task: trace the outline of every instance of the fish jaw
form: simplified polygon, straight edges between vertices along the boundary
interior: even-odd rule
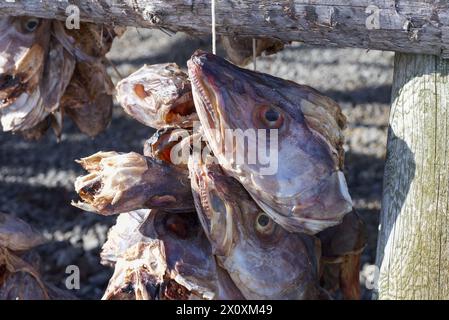
[[[46,118],[50,113],[45,109],[43,100],[41,96],[39,88],[38,88],[30,94],[24,91],[12,104],[0,109],[0,120],[2,125],[3,131],[7,132],[9,131],[13,132],[29,130],[36,126]]]

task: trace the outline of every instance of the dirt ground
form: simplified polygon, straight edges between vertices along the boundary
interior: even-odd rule
[[[109,228],[115,222],[115,217],[103,217],[81,211],[71,206],[70,201],[76,198],[73,183],[76,176],[83,173],[74,160],[101,150],[126,152],[133,151],[141,152],[144,140],[151,136],[153,130],[137,123],[127,116],[116,105],[112,122],[108,130],[93,140],[78,133],[73,124],[67,119],[60,144],[50,133],[39,143],[26,142],[19,137],[0,132],[0,211],[11,213],[24,219],[42,231],[50,242],[39,249],[42,259],[42,266],[46,279],[64,288],[66,266],[79,265],[81,273],[81,289],[74,292],[79,298],[96,299],[101,297],[113,271],[99,264],[99,252]],[[335,99],[341,106],[348,119],[348,127],[346,131],[346,173],[350,190],[356,208],[366,223],[369,241],[363,255],[361,279],[364,299],[370,299],[371,291],[365,289],[365,277],[375,261],[378,222],[381,194],[393,64],[393,53],[350,49],[327,49],[310,47],[296,42],[277,55],[257,59],[258,70],[314,87]],[[184,68],[188,59],[196,48],[210,49],[210,41],[181,34],[170,36],[160,31],[129,29],[125,35],[115,43],[109,57],[124,77],[147,63],[176,62]],[[115,82],[119,78],[110,70]]]

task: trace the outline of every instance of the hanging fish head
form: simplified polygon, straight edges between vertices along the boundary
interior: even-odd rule
[[[188,63],[195,105],[207,140],[214,154],[225,171],[240,181],[262,208],[279,224],[291,231],[314,233],[339,223],[344,215],[351,210],[352,204],[341,169],[343,164],[343,140],[342,129],[346,121],[338,105],[312,88],[265,74],[240,68],[213,54],[197,51]]]
[[[320,255],[318,241],[312,236],[299,233],[290,233],[274,222],[254,201],[241,185],[233,178],[225,175],[217,164],[193,166],[189,163],[192,175],[192,187],[200,219],[212,244],[214,253],[223,267],[228,271],[230,276],[236,285],[247,299],[318,299],[321,291],[318,285],[318,260]]]
[[[160,299],[164,300],[207,299],[212,299],[217,291],[217,272],[215,263],[209,243],[199,223],[195,213],[168,213],[157,210],[142,210],[126,213],[120,216],[117,223],[108,236],[108,241],[103,248],[103,258],[115,261],[115,271],[104,297],[106,299]]]
[[[28,88],[34,88],[37,84],[37,79],[36,74],[42,71],[49,39],[49,35],[50,21],[31,17],[5,17],[0,19],[0,100],[8,99],[12,93],[16,92],[16,96]],[[35,80],[26,85],[32,77]]]

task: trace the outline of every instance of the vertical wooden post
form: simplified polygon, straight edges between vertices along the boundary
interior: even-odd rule
[[[449,299],[449,129],[449,62],[434,56],[405,54],[397,53],[395,59],[395,64],[386,166],[385,169],[381,219],[377,256],[377,264],[380,268],[377,293],[379,299]]]

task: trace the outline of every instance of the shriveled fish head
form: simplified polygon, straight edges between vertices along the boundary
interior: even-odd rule
[[[99,152],[91,156],[77,161],[83,168],[88,171],[87,175],[77,178],[75,182],[75,189],[82,201],[72,204],[84,210],[105,215],[111,215],[144,208],[163,208],[169,211],[185,212],[193,210],[193,201],[187,172],[164,162],[143,156],[134,152],[123,154],[115,152]]]
[[[188,63],[189,72],[197,112],[201,122],[205,136],[214,154],[226,172],[240,181],[262,208],[278,223],[289,231],[315,233],[340,222],[343,216],[352,209],[352,204],[341,168],[343,163],[343,142],[342,129],[345,119],[336,103],[311,88],[265,74],[240,68],[213,54],[197,51]]]
[[[51,23],[47,20],[30,17],[2,17],[0,20],[0,83],[0,89],[2,92],[1,98],[4,99],[3,92],[5,89],[11,90],[19,87],[20,84],[27,83],[36,73],[40,71],[44,62],[50,34],[49,31]]]
[[[193,121],[198,120],[195,110],[192,95],[190,82],[187,75],[174,63],[160,64],[148,66],[146,65],[136,72],[121,81],[117,86],[117,98],[121,105],[128,114],[136,120],[148,126],[158,129],[168,125],[177,125],[183,127],[193,127]]]
[[[145,211],[125,213],[120,216],[116,226],[111,230],[101,256],[111,262],[111,256],[115,256],[115,271],[105,294],[104,299],[186,299],[213,299],[218,291],[216,266],[210,245],[203,231],[195,213],[168,213],[156,210],[145,210]],[[133,233],[124,232],[126,230]]]
[[[187,163],[190,149],[190,140],[193,131],[177,127],[166,127],[156,131],[151,138],[146,141],[144,147],[144,155],[150,157],[169,163],[179,165],[187,170]],[[185,156],[181,153],[185,151]],[[188,145],[179,145],[185,143]],[[186,159],[180,159],[184,156]],[[186,150],[183,148],[189,148]]]
[[[197,208],[201,221],[212,244],[213,250],[222,265],[246,299],[318,299],[321,291],[318,285],[318,274],[319,244],[313,236],[297,233],[290,233],[277,224],[264,212],[257,205],[241,185],[233,177],[225,176],[217,164],[202,165],[189,163],[192,177],[192,185]]]
[[[44,237],[37,231],[24,221],[10,214],[0,213],[0,247],[8,249],[12,251],[26,251],[30,249],[39,245],[43,244],[45,241]]]
[[[0,115],[3,131],[21,131],[31,129],[47,117],[49,113],[45,110],[41,92],[40,83],[50,39],[50,28],[51,24],[49,20],[26,17],[9,17],[0,19]]]

